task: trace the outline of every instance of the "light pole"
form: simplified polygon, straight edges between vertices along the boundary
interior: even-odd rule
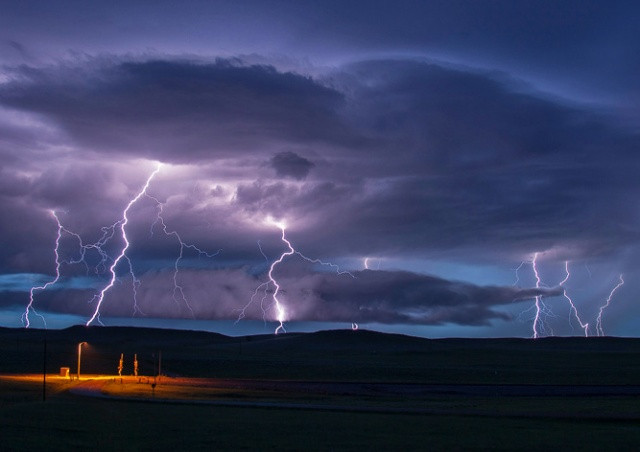
[[[43,377],[42,392],[42,396],[43,402],[46,401],[46,377],[47,359],[46,361],[47,355],[47,344],[46,327],[44,330],[44,340],[43,361]]]
[[[77,378],[79,381],[80,377],[81,359],[82,344],[83,345],[87,344],[87,342],[80,342],[79,344],[78,342],[77,361]]]

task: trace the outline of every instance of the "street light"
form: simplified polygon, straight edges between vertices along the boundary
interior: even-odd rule
[[[80,377],[81,359],[81,357],[82,345],[86,345],[88,343],[86,342],[80,342],[79,344],[78,342],[77,361],[77,378],[79,381]]]

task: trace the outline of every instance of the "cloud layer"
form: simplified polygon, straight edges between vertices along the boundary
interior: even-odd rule
[[[357,277],[334,274],[293,257],[278,268],[291,320],[476,325],[509,322],[512,303],[537,296],[558,297],[563,293],[527,282],[519,289],[503,276],[487,277],[489,266],[511,269],[540,251],[551,267],[567,260],[608,270],[607,284],[619,274],[638,272],[634,257],[640,241],[638,126],[633,114],[639,81],[630,75],[638,62],[622,8],[580,3],[534,7],[506,3],[430,5],[419,2],[401,10],[385,2],[366,8],[340,4],[337,17],[319,2],[305,2],[295,11],[258,1],[247,15],[229,5],[219,5],[220,24],[252,22],[263,34],[248,33],[227,51],[202,51],[205,41],[231,42],[232,30],[213,37],[208,30],[188,44],[178,38],[172,48],[161,36],[175,36],[176,30],[161,13],[153,22],[126,23],[130,6],[96,7],[119,24],[123,35],[163,23],[165,32],[155,34],[160,50],[128,49],[120,35],[110,30],[111,40],[90,39],[84,52],[57,53],[35,38],[37,30],[50,34],[52,46],[66,46],[83,27],[103,27],[89,18],[73,32],[57,34],[41,26],[22,38],[10,22],[4,27],[6,64],[0,71],[0,238],[0,275],[6,275],[4,306],[17,303],[15,275],[32,275],[37,281],[52,273],[56,225],[48,210],[55,210],[67,230],[61,240],[64,278],[87,277],[96,284],[39,294],[39,304],[49,310],[84,314],[92,309],[87,303],[105,276],[100,253],[90,248],[87,265],[72,263],[80,256],[78,233],[85,244],[97,242],[122,216],[124,206],[140,189],[158,161],[165,165],[131,212],[127,230],[133,244],[127,253],[140,282],[140,304],[150,316],[174,318],[192,315],[184,299],[174,300],[173,277],[180,248],[176,237],[218,256],[209,260],[184,247],[179,276],[197,318],[236,318],[285,246],[277,228],[266,219],[286,220],[288,238],[308,256],[338,263]],[[131,295],[125,266],[118,269],[123,279],[105,305],[105,315],[131,314]],[[116,233],[103,248],[111,260],[123,242]],[[601,62],[588,53],[592,46],[617,50],[622,60],[605,51]],[[383,268],[362,271],[363,258],[375,256]],[[247,311],[247,318],[263,318],[259,301]],[[562,267],[547,279],[551,288],[564,277]],[[258,36],[282,52],[262,52]],[[607,29],[615,44],[597,41]],[[481,283],[469,268],[485,271]],[[308,33],[312,16],[318,33]],[[445,276],[438,268],[460,269]],[[158,225],[161,212],[168,235]],[[45,20],[34,12],[31,24]],[[495,26],[486,31],[488,17]]]

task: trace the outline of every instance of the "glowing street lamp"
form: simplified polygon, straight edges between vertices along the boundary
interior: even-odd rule
[[[78,342],[77,361],[77,377],[78,381],[80,379],[81,359],[82,345],[86,345],[88,343],[86,342],[80,342],[79,344]]]

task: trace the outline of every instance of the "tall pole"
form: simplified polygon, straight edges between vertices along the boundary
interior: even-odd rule
[[[43,378],[42,393],[42,397],[43,403],[46,399],[46,370],[47,360],[46,362],[47,354],[47,343],[46,328],[44,331],[44,340],[43,361]]]
[[[86,344],[86,342],[80,342],[79,344],[78,342],[77,361],[77,378],[79,381],[80,377],[81,361],[81,357],[82,345]]]

